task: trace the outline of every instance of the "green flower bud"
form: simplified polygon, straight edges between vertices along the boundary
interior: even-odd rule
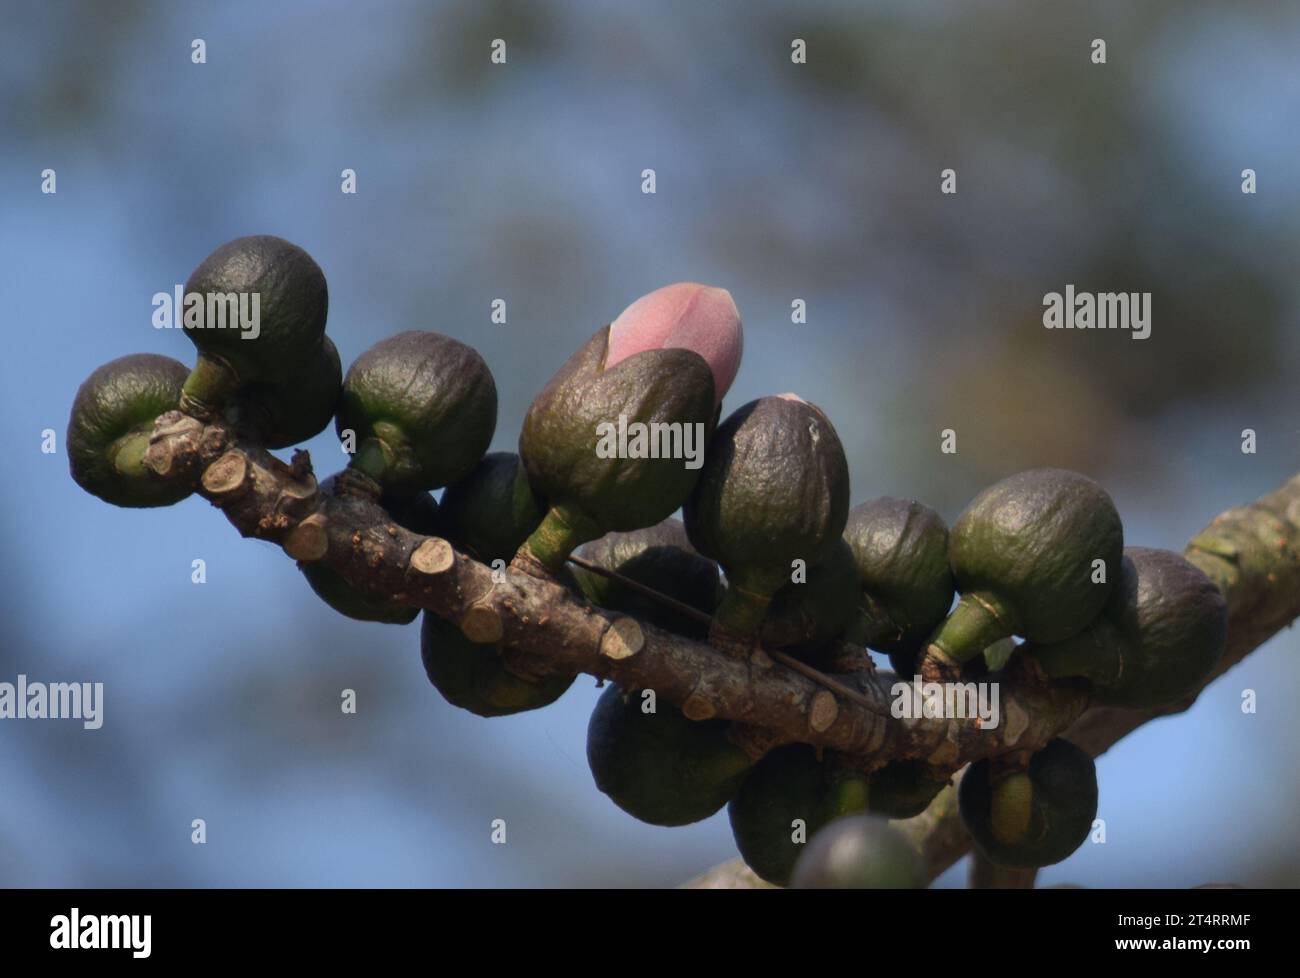
[[[994,864],[1014,868],[1034,868],[1057,863],[1069,856],[1087,839],[1097,812],[1098,793],[1094,761],[1087,753],[1067,741],[1056,738],[1031,758],[1027,771],[996,772],[992,763],[986,760],[971,764],[959,786],[959,809],[976,847]]]
[[[720,576],[716,564],[699,554],[691,547],[681,521],[668,519],[655,526],[625,533],[612,533],[579,548],[577,555],[594,564],[624,576],[708,615],[712,614],[721,596]],[[702,639],[707,636],[707,625],[635,590],[620,582],[581,568],[573,572],[586,598],[596,605],[625,613],[686,636]]]
[[[528,552],[545,566],[557,571],[577,546],[612,531],[628,531],[658,524],[680,507],[698,480],[700,469],[688,467],[687,459],[658,452],[610,451],[611,432],[641,430],[649,437],[659,425],[673,425],[680,434],[680,447],[685,451],[687,435],[696,440],[696,449],[702,452],[716,415],[714,380],[708,362],[695,351],[677,348],[643,350],[612,366],[605,364],[609,330],[606,326],[568,360],[529,407],[520,436],[520,453],[533,489],[550,502],[550,512],[527,542]]]
[[[185,325],[185,333],[199,351],[199,360],[183,388],[188,403],[211,409],[224,405],[239,387],[260,382],[284,382],[312,363],[324,338],[329,296],[324,274],[312,258],[302,248],[272,235],[242,237],[220,246],[195,269],[185,286],[186,295],[197,294],[203,299],[203,325]],[[208,321],[209,306],[215,313],[231,297],[245,296],[248,308],[256,297],[256,326],[245,329],[227,313],[225,323]]]
[[[439,488],[466,477],[488,449],[496,426],[497,390],[489,369],[477,352],[457,340],[433,332],[407,331],[377,343],[359,357],[346,374],[336,424],[340,437],[349,430],[355,433],[356,449],[351,464],[390,491],[408,493]]]
[[[841,540],[834,544],[823,561],[807,569],[806,581],[785,583],[773,596],[760,631],[765,646],[784,650],[814,664],[819,664],[827,649],[833,647],[853,624],[858,613],[859,583],[852,552],[847,543]]]
[[[509,562],[517,550],[540,523],[545,513],[545,505],[532,491],[519,457],[512,452],[489,453],[463,478],[447,486],[442,497],[442,516],[445,534],[452,543],[478,560],[489,564],[497,560]]]
[[[638,692],[625,693],[611,684],[599,699],[588,728],[587,756],[597,787],[626,812],[647,823],[664,826],[686,825],[707,818],[721,809],[735,793],[753,763],[747,754],[727,738],[728,723],[718,720],[691,721],[669,702],[657,702],[653,713],[644,712],[642,695]]]
[[[688,536],[699,551],[720,563],[727,577],[727,592],[716,616],[723,630],[742,636],[756,633],[774,593],[789,581],[794,560],[801,559],[811,568],[825,560],[839,543],[847,519],[849,490],[848,468],[841,443],[828,418],[818,408],[792,395],[761,398],[740,408],[721,425],[710,445],[700,482],[683,509]]]
[[[861,587],[861,618],[857,631],[862,644],[890,655],[913,656],[952,608],[954,583],[948,560],[949,531],[937,512],[916,501],[884,497],[859,505],[850,510],[844,536],[852,551]]]
[[[475,644],[465,637],[456,626],[426,611],[421,630],[421,648],[422,660],[429,680],[449,703],[483,717],[496,717],[537,709],[553,703],[569,688],[575,677],[553,675],[537,680],[524,677],[506,666],[503,650],[496,646]]]
[[[981,493],[961,516],[951,533],[950,558],[962,599],[930,641],[958,664],[973,658],[994,642],[1011,634],[1039,642],[1057,642],[1078,634],[1096,618],[1109,599],[1120,572],[1123,538],[1121,521],[1109,496],[1093,480],[1066,470],[1042,469],[1015,474]],[[1104,564],[1104,581],[1095,562]]]
[[[71,476],[83,489],[111,504],[126,507],[150,507],[170,505],[191,494],[190,486],[162,481],[142,464],[157,416],[177,407],[187,372],[184,366],[171,358],[150,354],[124,356],[100,367],[80,386],[73,403],[67,431],[67,443]]]
[[[1165,550],[1131,547],[1125,549],[1120,581],[1102,614],[1086,631],[1062,642],[1045,645],[1029,644],[1025,651],[1034,656],[1051,678],[1083,677],[1091,681],[1094,698],[1103,704],[1136,708],[1149,708],[1171,704],[1198,691],[1222,656],[1227,634],[1227,608],[1222,594],[1202,571],[1178,554]]]
[[[787,886],[796,862],[809,838],[838,817],[868,810],[869,786],[867,778],[849,771],[837,770],[819,761],[813,747],[799,744],[776,748],[761,759],[748,776],[728,808],[733,833],[742,858],[759,877],[774,885]]]
[[[925,887],[924,863],[920,855],[907,839],[883,818],[866,815],[851,815],[836,820],[820,830],[810,841],[797,861],[792,875],[791,886],[797,889],[912,889]]]

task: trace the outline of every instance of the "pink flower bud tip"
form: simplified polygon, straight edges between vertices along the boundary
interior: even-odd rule
[[[683,348],[696,352],[707,362],[713,373],[716,399],[719,403],[730,387],[739,369],[743,348],[743,336],[740,315],[728,290],[691,283],[679,283],[660,288],[634,301],[613,322],[610,329],[606,360],[607,369],[637,353],[652,349]]]

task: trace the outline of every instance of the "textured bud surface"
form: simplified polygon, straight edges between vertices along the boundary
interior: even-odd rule
[[[977,847],[995,864],[1015,868],[1035,868],[1060,862],[1076,850],[1087,838],[1097,811],[1098,794],[1094,759],[1072,743],[1059,738],[1051,741],[1031,758],[1025,783],[1014,780],[1025,775],[1010,775],[1011,791],[998,789],[1009,781],[1005,773],[999,775],[988,759],[971,764],[959,787],[960,814]],[[1029,794],[1029,814],[1012,810]]]
[[[202,354],[214,355],[233,367],[241,383],[282,378],[292,373],[292,367],[312,355],[324,336],[328,307],[328,289],[323,271],[305,250],[281,238],[268,235],[242,237],[222,245],[203,260],[186,281],[185,293],[205,296],[214,295],[258,295],[258,322],[255,338],[240,329],[216,328],[210,324],[200,328],[185,328],[185,333]]]
[[[789,745],[770,751],[755,767],[728,808],[732,830],[742,857],[754,872],[768,882],[783,886],[788,884],[795,864],[807,841],[824,826],[841,816],[865,811],[868,803],[867,780],[840,773],[835,776],[818,760],[816,750],[806,745]],[[800,820],[803,830],[801,842],[794,820]]]
[[[679,283],[655,290],[632,303],[611,323],[606,367],[612,367],[636,353],[653,349],[680,348],[694,351],[706,361],[714,377],[715,401],[720,403],[734,380],[739,368],[743,352],[743,334],[739,313],[728,290],[691,283]]]
[[[67,445],[71,475],[84,490],[112,504],[125,507],[147,507],[169,505],[191,494],[188,487],[155,479],[140,463],[156,418],[167,411],[176,409],[188,370],[175,359],[152,354],[134,354],[117,359],[96,369],[77,390],[67,428]]]
[[[578,549],[577,555],[608,570],[615,572],[707,614],[712,614],[721,596],[721,583],[717,565],[696,552],[689,542],[682,522],[671,518],[653,527],[622,533],[611,533]],[[580,568],[575,568],[574,575],[588,599],[600,606],[632,615],[684,635],[702,638],[708,633],[706,625],[617,581]]]
[[[726,738],[727,723],[713,720],[691,721],[670,704],[659,700],[653,713],[643,712],[641,693],[634,691],[627,694],[611,683],[598,702],[588,726],[587,756],[597,787],[631,815],[652,825],[674,826],[689,824],[714,815],[732,798],[752,764],[747,754]]]
[[[491,373],[479,353],[463,343],[433,331],[406,331],[375,344],[353,363],[345,379],[336,422],[337,432],[355,431],[357,449],[352,462],[389,490],[408,492],[437,489],[467,475],[487,450],[495,430],[497,411],[497,390]]]

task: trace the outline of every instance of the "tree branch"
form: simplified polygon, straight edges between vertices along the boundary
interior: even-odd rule
[[[328,493],[318,486],[305,451],[286,464],[218,422],[206,422],[174,411],[158,418],[145,462],[161,479],[183,482],[218,506],[241,534],[277,542],[295,558],[324,562],[368,595],[423,608],[455,623],[473,640],[505,647],[511,667],[527,675],[582,672],[632,688],[651,688],[695,719],[726,718],[745,729],[763,732],[755,752],[783,743],[802,742],[856,756],[870,767],[891,759],[919,759],[952,772],[973,760],[1041,746],[1062,734],[1096,755],[1152,718],[1186,710],[1195,699],[1156,712],[1089,707],[1081,687],[1047,683],[1030,668],[1008,670],[1000,685],[1002,721],[996,729],[981,729],[978,718],[895,718],[890,715],[894,674],[863,671],[833,677],[863,695],[850,700],[758,651],[747,659],[589,604],[520,557],[501,575],[455,550],[446,541],[409,532],[393,521],[359,479],[339,478]],[[1299,475],[1256,503],[1224,512],[1190,543],[1186,554],[1221,587],[1229,607],[1228,646],[1216,677],[1300,614],[1300,481]],[[920,817],[902,824],[924,853],[932,879],[969,850],[950,785]]]
[[[981,729],[979,719],[895,718],[890,716],[892,673],[855,672],[832,677],[862,694],[857,701],[838,695],[759,651],[751,657],[736,657],[711,646],[593,606],[518,559],[502,575],[456,551],[447,542],[415,534],[399,526],[355,480],[339,479],[329,493],[317,486],[306,453],[297,453],[291,466],[239,438],[224,425],[170,412],[158,420],[145,463],[163,478],[185,480],[218,507],[242,535],[274,541],[295,557],[320,559],[366,594],[423,608],[458,624],[470,639],[510,649],[512,665],[532,675],[583,672],[633,688],[648,688],[680,707],[691,719],[724,718],[767,733],[762,746],[803,742],[880,762],[892,758],[916,758],[954,770],[967,760],[1039,746],[1080,716],[1086,704],[1082,692],[1024,677],[1004,685],[1000,704],[1004,720],[995,730]]]
[[[1225,654],[1202,690],[1300,615],[1300,475],[1293,476],[1281,487],[1249,505],[1230,509],[1217,517],[1189,543],[1184,554],[1210,577],[1225,595],[1230,616]],[[914,842],[925,858],[928,878],[933,880],[970,851],[970,842],[956,807],[956,783],[938,795],[924,814],[897,824]],[[1195,701],[1199,692],[1183,702],[1159,710],[1139,711],[1097,706],[1089,709],[1061,735],[1097,756],[1145,723],[1187,710]],[[712,869],[694,882],[735,875],[734,861]]]
[[[1025,869],[1004,867],[994,863],[977,851],[972,853],[968,878],[968,884],[970,889],[1034,889],[1037,870],[1033,868]]]

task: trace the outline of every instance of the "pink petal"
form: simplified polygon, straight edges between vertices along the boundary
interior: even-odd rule
[[[739,313],[728,290],[691,283],[679,283],[658,289],[636,300],[615,319],[611,327],[606,358],[607,369],[637,353],[652,349],[681,348],[692,350],[704,358],[713,372],[718,402],[730,387],[738,371],[743,349],[743,333]]]

